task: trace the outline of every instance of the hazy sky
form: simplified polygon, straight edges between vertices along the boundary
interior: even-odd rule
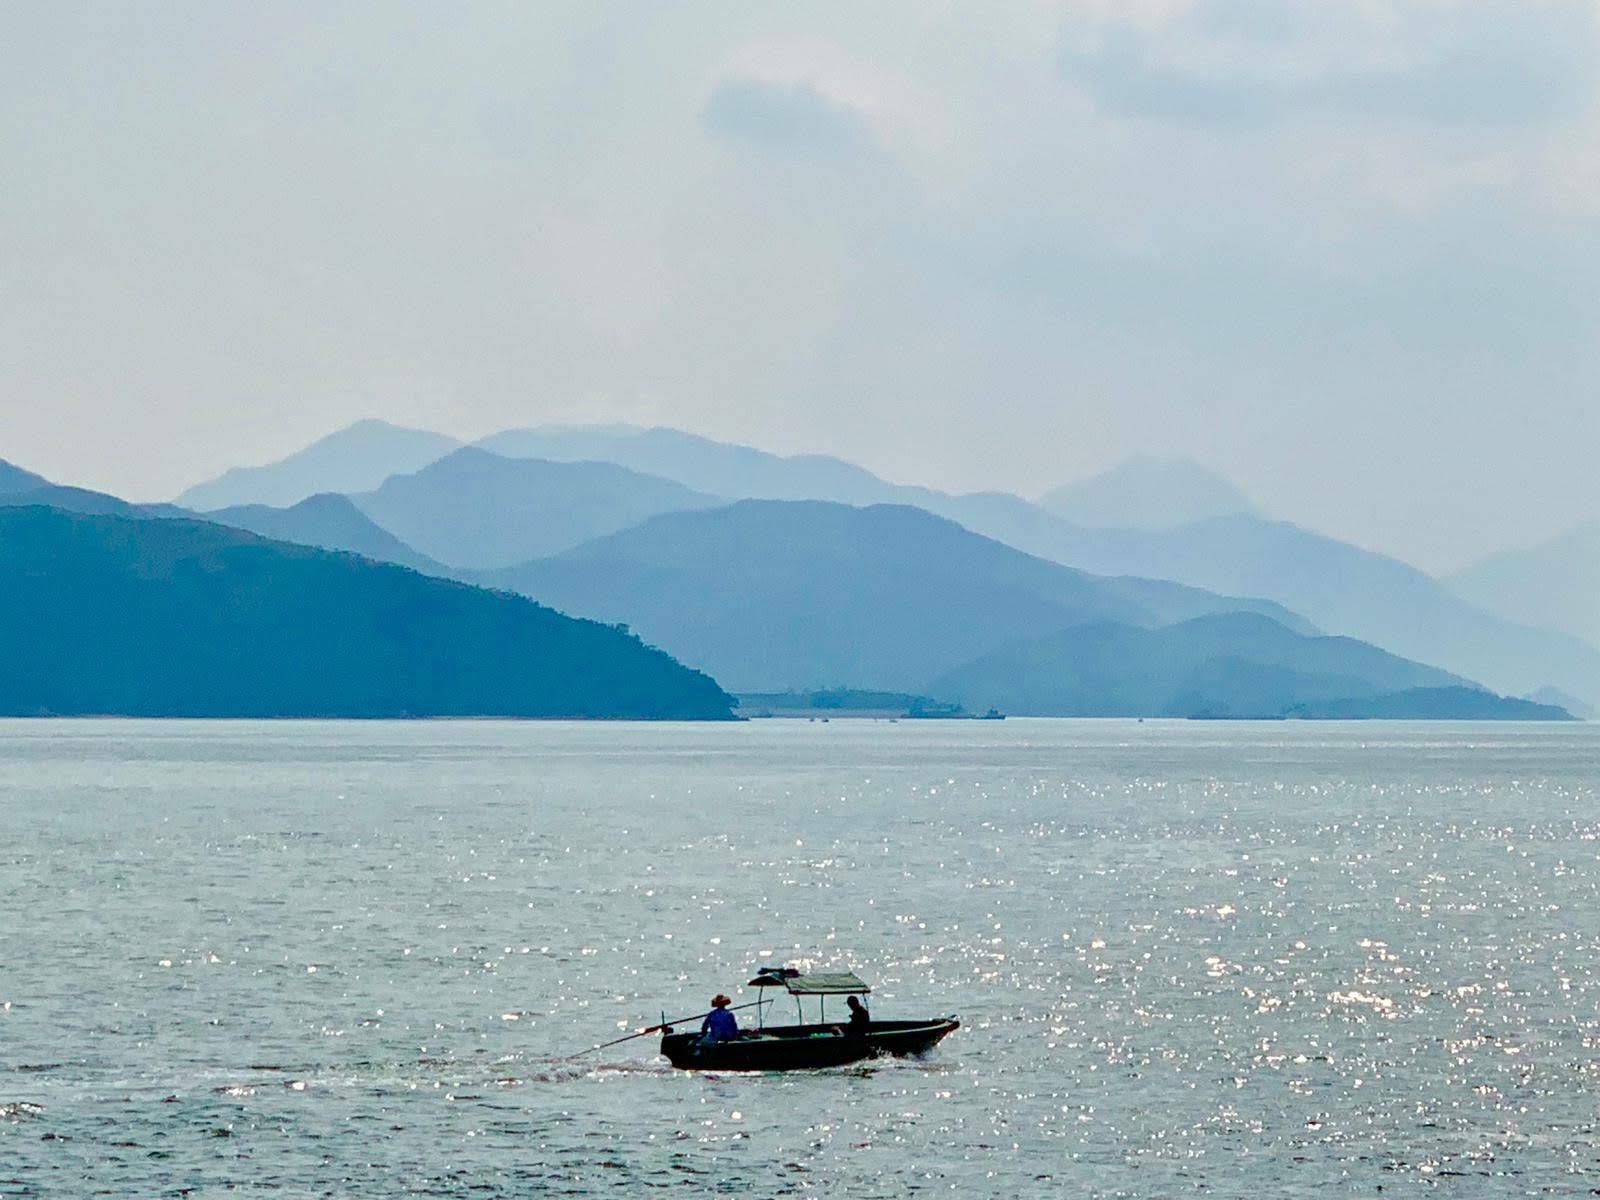
[[[62,480],[155,499],[231,464],[276,458],[336,426],[369,414],[471,436],[509,425],[576,419],[667,423],[785,451],[834,451],[905,482],[1037,492],[1139,452],[1191,455],[1226,472],[1273,513],[1439,568],[1600,513],[1600,106],[1596,102],[1597,0],[1086,0],[1006,4],[496,3],[0,3],[0,455]]]

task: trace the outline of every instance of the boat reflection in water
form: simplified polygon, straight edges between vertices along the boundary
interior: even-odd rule
[[[708,1041],[697,1032],[677,1033],[667,1027],[661,1040],[661,1053],[676,1067],[688,1070],[729,1071],[788,1071],[840,1066],[880,1056],[922,1055],[960,1025],[954,1016],[918,1021],[869,1021],[863,1030],[852,1030],[848,1024],[826,1020],[826,997],[870,994],[870,987],[851,971],[804,975],[792,968],[763,968],[747,986],[761,988],[783,987],[795,1000],[802,1023],[745,1030],[734,1040]],[[817,997],[819,1022],[805,1024],[801,1004],[804,997]]]

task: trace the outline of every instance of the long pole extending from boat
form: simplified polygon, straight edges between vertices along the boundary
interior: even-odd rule
[[[569,1060],[594,1051],[612,1046],[641,1037],[666,1030],[677,1024],[702,1019],[710,1013],[707,1011],[661,1023],[613,1040],[586,1048],[568,1056]],[[727,1011],[736,1011],[759,1005],[764,1002],[759,1000],[729,1007]]]

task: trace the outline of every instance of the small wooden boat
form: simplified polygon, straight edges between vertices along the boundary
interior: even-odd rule
[[[737,1039],[707,1042],[698,1032],[680,1033],[664,1028],[660,1052],[676,1067],[687,1070],[728,1071],[787,1071],[835,1067],[882,1056],[901,1057],[925,1053],[960,1025],[954,1016],[918,1021],[869,1021],[864,1032],[852,1032],[846,1021],[827,1021],[826,997],[870,994],[871,987],[851,972],[804,975],[791,968],[765,968],[747,985],[756,988],[783,987],[795,1000],[802,1021],[794,1025],[767,1027],[763,1020],[756,1030],[742,1030]],[[816,996],[819,1021],[805,1024],[801,999]],[[758,1012],[768,1003],[764,1000],[757,1004]]]

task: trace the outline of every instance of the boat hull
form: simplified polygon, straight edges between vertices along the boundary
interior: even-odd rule
[[[662,1037],[661,1052],[674,1066],[684,1070],[758,1072],[824,1069],[884,1056],[904,1057],[925,1053],[956,1028],[960,1022],[953,1017],[926,1021],[872,1022],[865,1037],[849,1035],[841,1025],[821,1024],[774,1027],[759,1031],[748,1031],[736,1040],[705,1045],[697,1033],[669,1033]]]

